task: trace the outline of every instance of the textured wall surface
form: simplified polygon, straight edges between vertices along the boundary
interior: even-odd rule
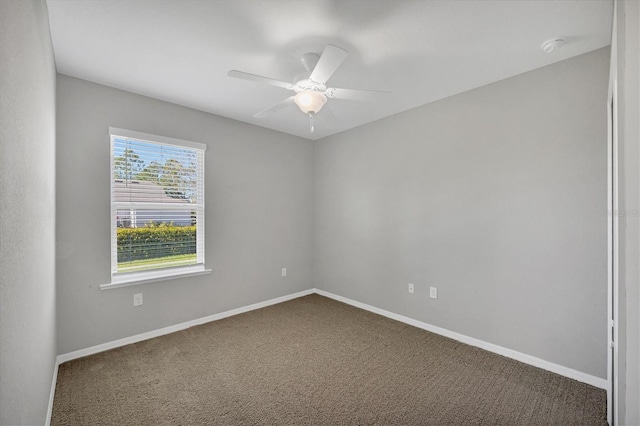
[[[607,218],[607,126],[606,113],[609,49],[604,48],[415,109],[315,142],[315,284],[318,288],[599,377],[606,378]],[[438,300],[429,299],[429,286],[438,287]],[[415,283],[415,295],[407,294],[407,283]]]
[[[58,75],[57,173],[57,261],[59,353],[65,353],[300,291],[312,287],[312,143],[307,140],[66,76]],[[205,162],[206,201],[206,267],[213,269],[212,274],[101,291],[98,286],[110,282],[110,151],[109,126],[204,143],[207,147]],[[143,293],[144,305],[134,308],[131,299],[134,293]],[[288,277],[281,277],[281,267],[288,267]]]
[[[56,353],[55,266],[55,94],[56,75],[45,0],[2,0],[0,6],[0,273],[0,425],[32,425],[45,423]]]

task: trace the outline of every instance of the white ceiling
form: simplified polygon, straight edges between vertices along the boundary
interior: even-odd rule
[[[47,0],[57,72],[311,139],[318,139],[449,96],[609,45],[612,19],[612,0],[482,0],[439,1],[371,0]],[[304,71],[299,57],[306,52],[321,53],[326,44],[334,44],[348,51],[349,56],[329,81],[329,86],[335,87],[391,91],[378,102],[362,102],[331,99],[317,117],[315,133],[311,134],[307,117],[294,106],[279,111],[267,118],[257,119],[252,115],[292,94],[285,89],[227,77],[227,71],[234,69],[287,81]],[[565,38],[566,44],[549,55],[539,47],[546,40],[558,36]]]

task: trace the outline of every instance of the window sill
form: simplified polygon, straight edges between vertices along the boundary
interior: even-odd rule
[[[149,283],[195,276],[209,274],[213,271],[210,269],[205,269],[201,267],[196,268],[190,267],[192,268],[178,268],[168,271],[137,272],[137,273],[122,274],[118,276],[113,276],[111,283],[99,285],[100,290],[105,290],[130,286]]]

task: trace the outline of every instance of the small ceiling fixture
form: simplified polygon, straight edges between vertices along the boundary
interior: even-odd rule
[[[541,46],[544,52],[549,53],[550,53],[558,48],[562,45],[564,44],[565,40],[562,38],[554,38],[548,40],[544,42]]]
[[[328,99],[364,100],[375,99],[380,95],[390,93],[377,91],[348,89],[327,87],[326,83],[346,58],[349,52],[333,45],[327,45],[322,54],[308,53],[302,55],[301,62],[306,72],[295,77],[293,83],[289,83],[261,76],[235,70],[229,71],[227,76],[265,83],[286,89],[297,93],[254,115],[257,118],[262,118],[294,103],[305,114],[309,116],[310,122],[310,131],[314,132],[313,118],[324,106]]]

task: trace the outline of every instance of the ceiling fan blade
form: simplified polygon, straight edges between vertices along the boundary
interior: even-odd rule
[[[309,78],[316,83],[325,84],[345,59],[348,55],[348,52],[334,45],[327,45],[324,50]]]
[[[264,118],[279,110],[284,108],[290,105],[294,104],[293,96],[285,99],[271,106],[266,109],[259,112],[254,115],[255,118]]]
[[[285,82],[277,80],[262,76],[252,74],[235,70],[228,71],[228,76],[241,79],[260,82],[283,88],[290,90],[294,90],[294,86],[290,83]]]
[[[318,114],[319,121],[325,124],[334,126],[340,124],[340,122],[334,113],[330,105],[326,104]]]
[[[387,91],[378,91],[362,90],[352,89],[332,88],[328,88],[324,94],[329,98],[338,99],[355,100],[362,101],[378,99],[382,95],[386,95],[392,93]]]

